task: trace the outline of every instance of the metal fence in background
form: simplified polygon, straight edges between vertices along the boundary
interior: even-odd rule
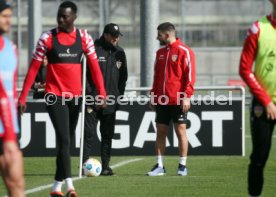
[[[176,25],[177,33],[182,40],[195,50],[197,63],[197,85],[227,85],[228,81],[239,79],[238,72],[238,67],[241,48],[246,35],[247,30],[254,21],[271,11],[271,6],[269,0],[247,0],[243,1],[237,0],[159,0],[160,4],[160,22],[170,21]],[[136,0],[75,0],[79,8],[78,17],[76,24],[78,27],[85,28],[96,38],[101,34],[100,30],[99,21],[100,12],[99,6],[101,1],[108,2],[108,20],[119,24],[124,35],[120,41],[126,52],[128,60],[129,77],[128,87],[140,86],[140,1]],[[28,35],[30,30],[28,28],[28,0],[20,0],[21,4],[20,9],[21,16],[20,21],[21,26],[19,34],[18,33],[17,21],[16,17],[18,0],[10,0],[14,6],[13,28],[10,36],[17,44],[18,40],[18,35],[22,37],[22,41],[20,50],[19,79],[24,78],[28,67],[27,53],[28,45]],[[57,8],[61,0],[42,0],[42,19],[43,31],[47,30],[56,26],[56,16]],[[19,86],[23,83],[19,80]]]

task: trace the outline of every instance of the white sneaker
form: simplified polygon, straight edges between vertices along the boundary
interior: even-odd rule
[[[164,166],[163,168],[158,166],[158,164],[156,164],[152,169],[151,171],[146,174],[149,176],[162,176],[166,174],[166,171]]]
[[[187,170],[186,166],[179,164],[177,174],[180,176],[187,176]]]

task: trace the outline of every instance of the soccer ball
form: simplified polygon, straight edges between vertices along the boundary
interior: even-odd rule
[[[84,175],[88,177],[92,177],[99,176],[102,170],[102,166],[100,162],[96,159],[92,158],[89,158],[83,165],[83,169]]]

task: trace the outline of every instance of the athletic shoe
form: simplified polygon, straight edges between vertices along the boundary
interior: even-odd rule
[[[70,190],[66,193],[66,197],[77,197],[77,194],[75,190]]]
[[[166,174],[166,172],[165,167],[159,167],[157,163],[151,170],[151,171],[146,174],[149,176],[162,176]]]
[[[177,174],[180,176],[187,176],[187,169],[185,165],[179,164]]]
[[[105,167],[107,168],[103,168],[101,174],[99,175],[106,176],[117,176],[115,174],[110,167]]]
[[[50,193],[50,197],[64,197],[64,194],[60,191],[54,191]]]

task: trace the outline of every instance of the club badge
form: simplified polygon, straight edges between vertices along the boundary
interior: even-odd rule
[[[120,61],[116,61],[116,65],[119,70],[122,65],[122,62]]]
[[[87,111],[89,114],[93,112],[93,108],[91,107],[87,107]]]
[[[255,106],[253,110],[254,110],[254,113],[257,118],[258,118],[263,114],[264,108],[261,106]]]
[[[173,62],[177,61],[178,57],[178,55],[172,55],[172,60]]]

